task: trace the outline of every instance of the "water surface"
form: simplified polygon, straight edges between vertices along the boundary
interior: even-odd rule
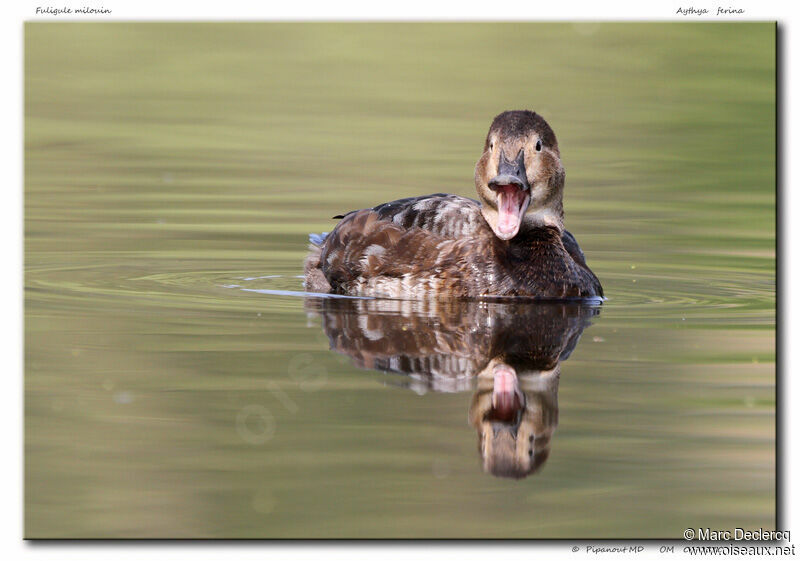
[[[25,126],[25,509],[26,537],[678,537],[686,526],[775,528],[775,275],[774,26],[770,24],[65,24],[35,23],[26,25]],[[407,196],[443,191],[473,196],[472,173],[490,121],[501,110],[524,107],[542,112],[557,133],[567,174],[566,219],[609,297],[600,309],[520,309],[497,304],[459,308],[298,297],[308,233],[331,230],[333,214]],[[535,469],[521,479],[495,476],[480,443],[489,389],[479,374],[491,360],[510,356],[530,412],[518,426],[536,433]]]

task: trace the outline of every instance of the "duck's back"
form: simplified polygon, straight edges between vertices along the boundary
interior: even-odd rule
[[[335,217],[342,219],[332,232],[313,246],[306,264],[306,288],[311,291],[370,296],[421,298],[435,296],[464,297],[521,295],[548,298],[567,298],[601,296],[602,291],[597,280],[586,265],[577,242],[568,232],[553,231],[522,235],[509,242],[498,239],[483,218],[478,201],[454,195],[435,194],[419,197],[402,199]]]
[[[429,195],[405,198],[381,204],[373,208],[356,211],[334,217],[343,219],[353,214],[368,211],[374,211],[380,220],[387,220],[405,229],[420,228],[434,234],[447,238],[456,238],[474,235],[480,230],[485,228],[485,222],[480,211],[480,203],[473,199],[451,194],[437,193]]]

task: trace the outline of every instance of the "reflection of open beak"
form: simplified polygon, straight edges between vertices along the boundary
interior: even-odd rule
[[[497,364],[493,370],[493,382],[492,405],[496,419],[508,422],[513,420],[516,414],[524,406],[524,399],[516,373],[513,368],[505,364]]]
[[[498,174],[488,182],[488,187],[497,193],[498,218],[496,235],[502,239],[507,240],[512,238],[518,233],[522,218],[525,213],[530,202],[530,186],[527,178],[524,160],[524,150],[520,150],[514,162],[509,161],[501,150],[498,168]]]

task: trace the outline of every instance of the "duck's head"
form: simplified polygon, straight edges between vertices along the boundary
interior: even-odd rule
[[[563,230],[563,212],[562,199],[565,175],[556,138],[548,123],[538,114],[525,110],[503,112],[493,120],[486,138],[483,153],[476,164],[475,177],[476,187],[482,203],[482,214],[498,238],[508,240],[516,236],[519,231],[526,228],[548,226]]]

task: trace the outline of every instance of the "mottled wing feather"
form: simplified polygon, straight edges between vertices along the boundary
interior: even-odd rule
[[[484,224],[480,209],[480,203],[476,200],[456,195],[441,193],[405,198],[381,204],[372,208],[381,219],[388,220],[405,228],[418,227],[445,237],[460,237],[475,234]],[[569,231],[563,230],[562,243],[572,258],[582,267],[588,269],[584,255],[574,236]],[[351,211],[345,214],[335,216],[334,219],[341,219],[361,211]]]
[[[415,227],[423,229],[444,237],[455,238],[472,235],[485,225],[480,210],[480,202],[469,198],[451,194],[437,193],[429,195],[401,199],[381,204],[372,208],[381,220],[387,220],[407,229]],[[352,211],[343,215],[339,215],[333,218],[345,218],[358,211]]]
[[[330,234],[323,245],[319,261],[321,269],[335,291],[346,294],[418,297],[439,293],[456,297],[468,295],[478,289],[463,282],[479,283],[483,277],[482,271],[490,266],[484,261],[489,253],[484,246],[492,241],[491,236],[466,237],[457,239],[445,237],[418,227],[407,228],[386,219],[381,219],[377,211],[368,209],[348,214]]]

